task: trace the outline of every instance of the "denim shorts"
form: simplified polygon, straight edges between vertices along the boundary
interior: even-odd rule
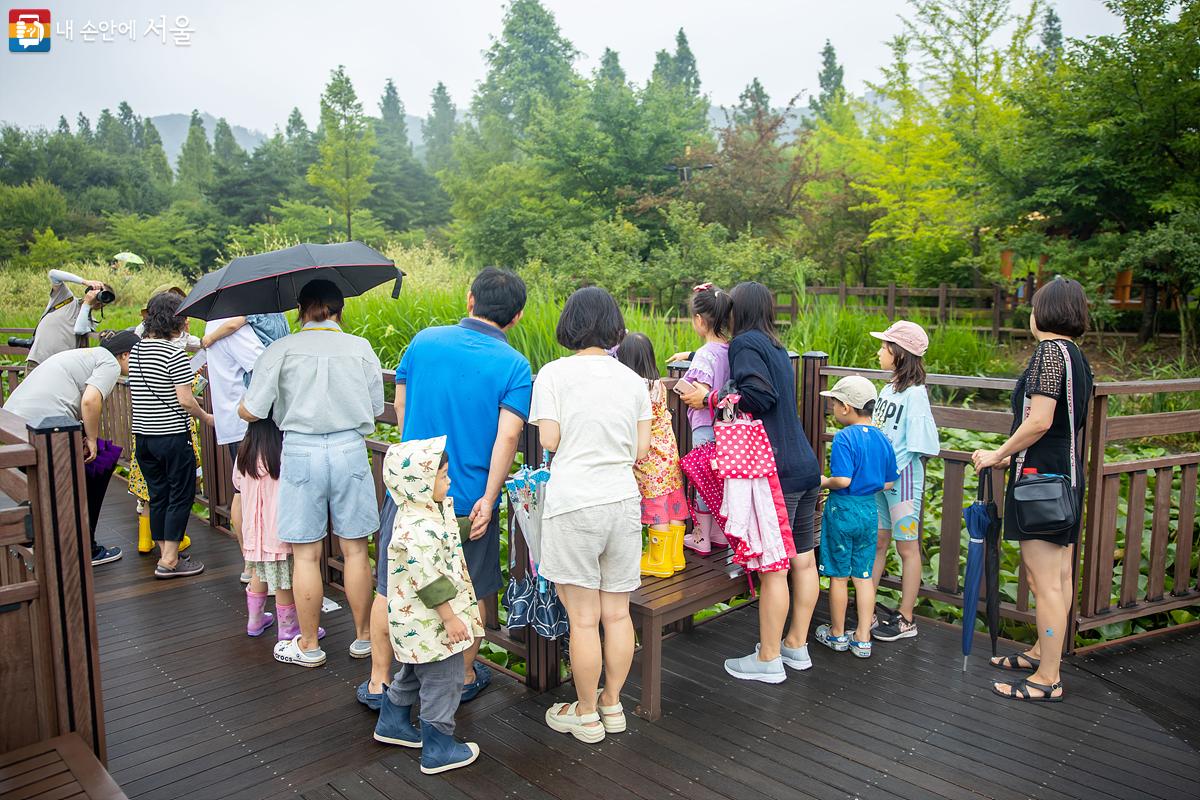
[[[330,530],[341,539],[359,539],[373,534],[379,527],[378,505],[365,440],[357,431],[351,430],[328,434],[305,434],[287,432],[284,438],[277,505],[277,531],[281,541],[293,544],[313,543],[322,540]]]
[[[849,495],[832,492],[826,498],[822,520],[822,539],[819,568],[821,576],[841,578],[871,578],[877,541],[875,495]]]

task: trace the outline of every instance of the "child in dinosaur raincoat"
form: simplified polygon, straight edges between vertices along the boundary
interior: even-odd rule
[[[455,715],[461,695],[463,661],[457,655],[484,634],[478,602],[465,565],[458,526],[450,497],[445,437],[394,444],[385,455],[382,481],[398,507],[388,554],[390,572],[387,585],[389,632],[396,658],[402,666],[387,691],[374,735],[377,741],[422,749],[421,770],[429,775],[473,763],[479,751],[475,744],[458,742],[453,737]],[[411,724],[411,709],[420,699],[420,731]]]

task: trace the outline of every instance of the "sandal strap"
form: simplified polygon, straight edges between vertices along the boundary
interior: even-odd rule
[[[609,706],[599,705],[599,698],[602,694],[602,690],[597,690],[597,709],[599,713],[608,716],[613,716],[625,713],[624,712],[623,706],[620,701],[617,704]]]
[[[1044,697],[1049,698],[1053,696],[1054,691],[1062,687],[1062,682],[1060,681],[1050,685],[1046,685],[1034,682],[1028,679],[1024,679],[1021,683],[1026,687],[1026,694],[1028,697],[1028,688],[1031,687],[1042,692]]]

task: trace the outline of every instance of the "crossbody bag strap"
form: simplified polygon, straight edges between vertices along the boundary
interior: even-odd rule
[[[139,341],[134,347],[132,352],[137,354],[138,359],[137,368],[138,377],[141,381],[144,387],[158,402],[181,420],[187,428],[191,428],[190,416],[185,410],[183,415],[179,415],[175,410],[170,403],[165,400],[149,383],[145,377],[140,350],[143,343]]]
[[[1065,400],[1067,404],[1070,430],[1070,479],[1072,488],[1076,487],[1076,434],[1073,389],[1073,374],[1071,358],[1069,351],[1062,340],[1053,340],[1062,353],[1065,364]],[[1015,480],[1020,480],[1028,447],[1017,455],[1015,461]],[[1026,390],[1023,400],[1022,422],[1029,417],[1031,409],[1031,398]]]

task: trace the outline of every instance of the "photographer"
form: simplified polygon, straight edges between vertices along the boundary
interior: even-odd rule
[[[110,286],[98,281],[86,280],[74,274],[55,269],[49,271],[51,286],[48,304],[35,330],[32,344],[27,359],[27,372],[57,353],[76,348],[76,336],[89,334],[97,328],[91,313],[116,299]],[[85,286],[87,291],[82,300],[78,299],[66,283],[73,283]]]

